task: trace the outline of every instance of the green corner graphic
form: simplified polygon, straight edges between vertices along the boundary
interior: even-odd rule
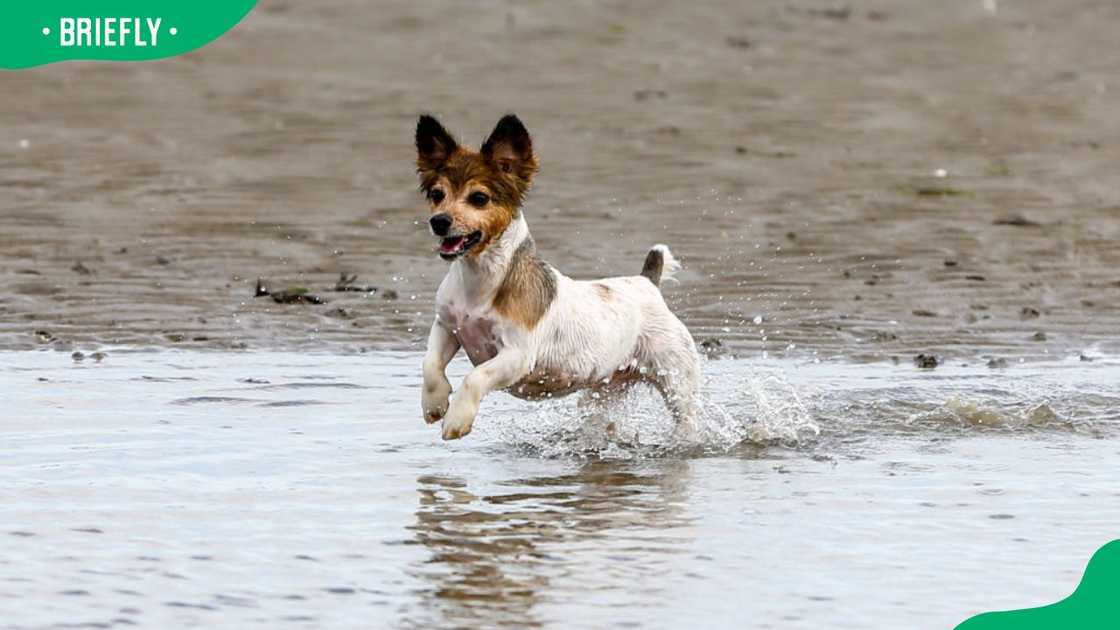
[[[1043,607],[1020,610],[986,613],[970,618],[958,626],[955,630],[1056,630],[1061,629],[1100,630],[1120,628],[1120,540],[1113,540],[1098,550],[1090,560],[1081,583],[1071,595],[1056,603]]]
[[[256,4],[257,0],[55,0],[47,2],[24,1],[8,2],[0,12],[0,69],[21,69],[67,60],[138,61],[161,59],[189,52],[210,43],[234,27]]]

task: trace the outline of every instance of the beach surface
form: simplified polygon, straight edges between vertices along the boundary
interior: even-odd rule
[[[265,1],[220,41],[181,58],[138,64],[66,63],[0,76],[0,349],[95,349],[99,344],[273,350],[419,349],[431,320],[432,297],[446,265],[437,258],[414,173],[413,129],[419,112],[433,112],[465,142],[478,145],[503,113],[516,111],[530,128],[543,167],[524,212],[544,258],[574,277],[636,274],[650,245],[667,242],[686,265],[680,284],[667,287],[668,299],[697,336],[744,355],[772,354],[908,361],[917,353],[970,358],[1053,358],[1100,344],[1115,353],[1120,320],[1120,91],[1120,49],[1114,45],[1120,6],[1109,2],[868,2],[846,7],[824,2],[597,3],[485,2],[449,6],[339,1],[307,3]],[[280,304],[254,296],[258,277],[272,290],[306,289],[326,304]],[[377,292],[334,292],[341,273]]]

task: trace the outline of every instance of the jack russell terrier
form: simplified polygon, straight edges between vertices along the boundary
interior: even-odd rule
[[[449,440],[469,435],[483,396],[500,389],[520,398],[538,399],[565,395],[580,390],[590,393],[584,402],[600,401],[638,382],[649,382],[660,391],[680,430],[693,425],[700,374],[698,353],[689,331],[667,306],[659,288],[661,279],[671,277],[680,267],[666,245],[656,245],[648,252],[640,275],[581,281],[565,276],[539,257],[520,206],[539,167],[528,131],[515,115],[504,116],[477,153],[459,144],[433,116],[420,116],[416,131],[420,187],[431,207],[429,226],[439,240],[438,254],[452,263],[436,294],[436,318],[431,328],[423,370],[422,411],[428,424],[442,419],[442,439]],[[462,347],[474,366],[454,395],[444,369]]]

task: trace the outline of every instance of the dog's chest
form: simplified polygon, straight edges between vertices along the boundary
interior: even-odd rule
[[[497,321],[483,313],[475,312],[451,304],[439,307],[440,322],[452,332],[474,365],[482,363],[494,357],[501,350],[502,344],[497,328]]]

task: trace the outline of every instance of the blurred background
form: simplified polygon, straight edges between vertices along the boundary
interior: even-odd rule
[[[1120,315],[1120,82],[1120,4],[1107,0],[980,0],[864,2],[600,2],[490,1],[447,3],[264,0],[238,27],[212,45],[177,59],[135,64],[66,63],[0,76],[0,349],[92,349],[114,345],[313,350],[419,349],[429,325],[433,293],[447,265],[435,256],[414,174],[413,130],[418,113],[432,112],[464,142],[477,146],[502,114],[515,111],[530,127],[543,167],[524,211],[543,256],[572,277],[635,274],[652,243],[668,242],[687,266],[680,283],[666,288],[670,301],[709,353],[908,361],[919,352],[978,360],[1116,351]],[[254,296],[258,277],[282,301]]]

